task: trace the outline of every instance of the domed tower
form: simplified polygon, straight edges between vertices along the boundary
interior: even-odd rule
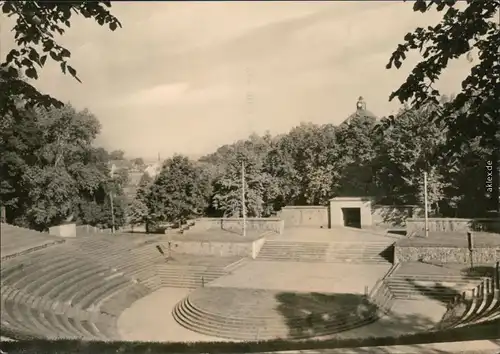
[[[374,119],[378,118],[371,112],[366,109],[366,102],[365,102],[363,97],[361,96],[357,99],[356,106],[356,111],[341,123],[344,124],[350,124],[353,119],[357,117],[365,117]]]

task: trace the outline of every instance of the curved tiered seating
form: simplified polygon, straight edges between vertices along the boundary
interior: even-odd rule
[[[378,307],[359,297],[357,303],[344,306],[335,305],[332,310],[332,303],[322,302],[314,297],[329,296],[318,294],[287,294],[287,296],[310,297],[307,303],[307,309],[288,308],[283,300],[279,300],[283,295],[275,291],[248,289],[208,287],[195,291],[175,306],[172,313],[175,320],[184,327],[203,334],[236,340],[262,340],[280,338],[302,339],[316,337],[326,336],[368,324],[379,318]]]
[[[94,339],[118,339],[116,321],[119,315],[135,301],[164,286],[174,286],[194,288],[207,283],[226,273],[223,268],[235,259],[222,259],[220,265],[212,266],[213,260],[204,260],[199,257],[187,260],[179,256],[179,260],[166,262],[165,258],[159,253],[154,245],[145,243],[144,238],[103,235],[90,236],[67,240],[62,244],[29,253],[17,253],[15,257],[2,260],[1,276],[2,332],[14,333],[10,337],[25,338],[69,338]],[[194,261],[200,262],[202,266],[193,266]],[[16,228],[17,232],[24,229]]]
[[[36,251],[19,253],[9,259],[3,259],[1,271],[2,331],[12,333],[11,337],[26,338],[71,338],[94,339],[118,339],[115,322],[120,313],[138,299],[154,291],[141,282],[136,273],[147,270],[155,276],[153,259],[157,256],[150,248],[138,251],[134,239],[127,239],[116,242],[112,236],[101,236],[68,240],[63,244]],[[22,228],[16,228],[19,237],[23,238]],[[128,275],[126,269],[136,270]],[[29,241],[32,231],[27,229],[26,234],[30,234]]]
[[[393,275],[386,279],[389,288],[396,299],[414,300],[426,298],[430,298],[444,302],[450,301],[459,293],[466,289],[476,286],[482,280],[475,277],[468,277],[452,275],[429,275],[425,274],[417,275]]]
[[[473,324],[477,324],[494,320],[500,318],[500,295],[496,278],[484,277],[479,285],[472,289],[469,289],[453,299],[449,304],[448,309],[441,322],[437,327],[440,328],[463,327]]]
[[[226,274],[226,273],[221,267],[208,267],[188,265],[162,264],[157,266],[157,274],[160,280],[162,287],[184,288],[193,289],[201,287],[209,283]]]
[[[450,313],[456,309],[452,308],[448,310],[444,317],[447,320],[443,320],[437,327],[441,329],[446,328],[460,327],[492,321],[500,318],[500,301],[498,295],[490,294],[478,299],[473,299],[466,301],[464,310],[462,310],[460,315],[456,316],[450,320]],[[454,306],[460,306],[462,303]]]

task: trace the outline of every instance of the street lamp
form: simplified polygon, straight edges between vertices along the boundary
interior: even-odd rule
[[[114,235],[115,231],[115,222],[114,207],[113,196],[113,192],[112,187],[110,191],[109,190],[110,205],[111,209],[112,225],[112,232]],[[114,164],[112,164],[110,174],[111,179],[113,180],[114,178],[114,174],[116,167]]]

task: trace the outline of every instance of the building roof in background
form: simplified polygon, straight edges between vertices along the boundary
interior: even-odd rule
[[[142,177],[144,173],[143,171],[133,171],[129,173],[129,182],[128,184],[132,186],[138,186]]]
[[[117,169],[130,169],[134,168],[134,164],[131,161],[127,160],[111,160],[110,159],[109,164],[112,165],[114,164]]]
[[[144,173],[146,173],[151,177],[156,177],[156,175],[158,175],[161,169],[162,165],[160,162],[155,162],[157,163],[150,164],[145,168]]]

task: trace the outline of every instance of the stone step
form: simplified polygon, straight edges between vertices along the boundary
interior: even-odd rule
[[[286,321],[286,324],[281,318],[271,319],[268,316],[265,321],[261,318],[253,317],[229,317],[206,312],[191,304],[189,298],[182,301],[175,306],[172,314],[175,320],[182,326],[194,331],[208,335],[236,340],[261,340],[287,337],[289,333],[290,322]],[[363,318],[353,319],[351,323],[343,323],[342,320],[336,321],[334,320],[325,326],[322,331],[313,333],[315,336],[331,334],[344,330],[367,324],[375,319],[376,315]],[[314,335],[306,332],[297,337],[307,338]],[[302,319],[296,321],[297,328],[304,323]]]

